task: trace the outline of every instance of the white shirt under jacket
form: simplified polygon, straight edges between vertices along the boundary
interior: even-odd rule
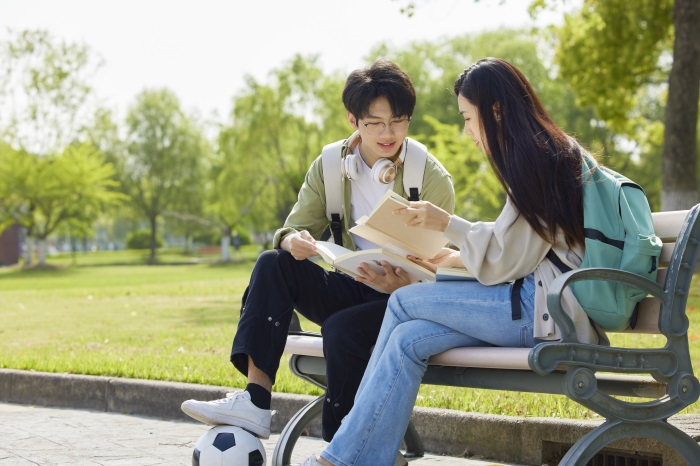
[[[527,276],[533,272],[536,285],[534,317],[534,337],[539,339],[554,340],[562,338],[560,332],[547,310],[546,297],[549,285],[561,272],[545,257],[550,249],[567,265],[573,269],[578,268],[581,263],[584,249],[580,246],[572,250],[568,247],[562,234],[558,234],[554,246],[536,233],[508,199],[504,208],[495,222],[471,222],[453,215],[445,232],[447,239],[460,248],[460,256],[465,268],[477,278],[480,283],[487,285],[503,283]],[[571,318],[576,328],[578,340],[584,343],[604,343],[608,341],[602,329],[593,325],[569,288],[564,292],[562,300],[563,309]]]

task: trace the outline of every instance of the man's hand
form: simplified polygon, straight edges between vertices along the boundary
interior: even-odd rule
[[[393,211],[394,215],[405,215],[408,219],[406,225],[413,226],[444,232],[448,226],[451,216],[448,212],[433,204],[427,201],[411,201],[409,207],[397,209]]]
[[[442,248],[441,251],[436,254],[436,256],[428,260],[421,259],[417,257],[408,255],[407,258],[413,262],[435,273],[439,266],[448,267],[464,267],[458,251],[448,248]]]
[[[280,244],[281,248],[291,253],[294,258],[298,260],[303,260],[318,254],[315,250],[316,240],[305,230],[288,235],[284,237]]]
[[[357,270],[359,275],[354,279],[367,285],[372,285],[380,289],[389,294],[401,287],[411,284],[409,276],[404,270],[398,267],[394,268],[386,261],[382,261],[383,274],[375,272],[367,263],[363,262]]]

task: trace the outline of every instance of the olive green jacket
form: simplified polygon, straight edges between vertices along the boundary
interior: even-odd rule
[[[323,232],[329,225],[325,210],[326,202],[321,155],[314,160],[306,175],[304,182],[298,194],[298,199],[287,218],[282,228],[276,231],[273,241],[273,248],[279,248],[282,240],[285,236],[299,231],[306,230],[316,239],[320,239]],[[423,182],[419,198],[430,202],[452,214],[454,210],[454,188],[452,182],[451,175],[433,155],[428,154],[423,178]],[[356,247],[352,236],[348,231],[353,225],[349,225],[351,216],[351,195],[352,183],[343,177],[341,181],[341,189],[343,193],[343,203],[342,236],[343,246],[353,251]],[[403,163],[397,169],[393,190],[404,198],[408,198],[403,186]],[[344,143],[341,153],[342,157],[346,156],[348,146]]]

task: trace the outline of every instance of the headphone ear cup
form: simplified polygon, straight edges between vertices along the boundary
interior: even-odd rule
[[[359,159],[357,155],[353,154],[347,156],[342,159],[341,168],[342,175],[349,180],[354,180],[358,178],[359,170]]]
[[[373,181],[383,184],[387,184],[392,182],[395,178],[396,174],[396,169],[395,165],[390,159],[383,158],[375,162],[371,172]]]

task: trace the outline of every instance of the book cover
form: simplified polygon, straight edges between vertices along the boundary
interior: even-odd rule
[[[467,269],[460,267],[438,267],[436,273],[436,281],[476,281],[476,279]]]
[[[435,274],[431,271],[423,267],[412,262],[404,257],[387,250],[379,248],[365,250],[353,251],[333,243],[322,241],[316,241],[316,250],[325,262],[339,270],[353,277],[358,276],[357,269],[362,262],[366,263],[376,272],[381,274],[385,273],[380,263],[383,260],[387,261],[393,267],[399,267],[409,274],[411,283],[422,282],[430,282],[435,281]]]
[[[425,259],[433,258],[447,243],[447,239],[442,232],[416,227],[407,226],[408,217],[393,214],[393,210],[409,206],[410,202],[389,189],[370,214],[359,219],[356,226],[350,228],[351,232],[401,256],[411,255]]]

